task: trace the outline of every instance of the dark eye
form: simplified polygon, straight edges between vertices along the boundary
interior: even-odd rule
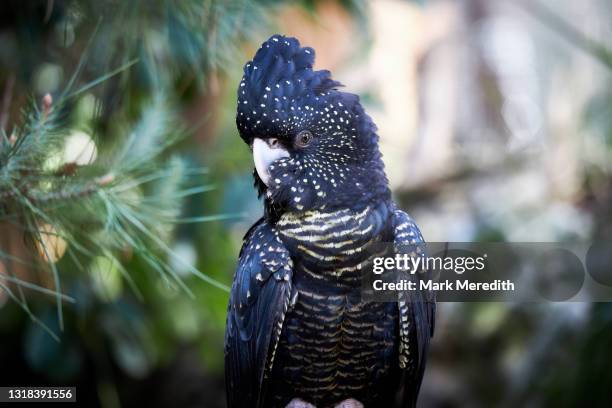
[[[295,143],[297,147],[304,147],[308,146],[311,142],[313,138],[313,136],[311,132],[307,130],[302,130],[304,131],[299,132],[296,138],[296,142]]]

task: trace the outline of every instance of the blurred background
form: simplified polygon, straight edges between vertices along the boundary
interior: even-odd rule
[[[388,175],[398,204],[414,217],[428,241],[588,242],[611,239],[612,224],[612,2],[557,0],[286,1],[278,0],[25,1],[4,0],[0,6],[0,176],[0,385],[76,385],[81,404],[94,407],[224,407],[223,338],[227,294],[243,235],[263,211],[252,185],[252,158],[235,129],[236,89],[244,64],[269,34],[278,33],[294,36],[317,51],[316,68],[331,70],[350,92],[357,93],[378,126]],[[440,303],[436,331],[420,399],[422,407],[609,406],[612,399],[612,306],[607,303]],[[33,178],[26,167],[8,166],[14,156],[3,155],[27,139],[27,162],[53,180]],[[139,182],[176,161],[184,169],[181,178],[159,176],[160,187],[140,187]],[[177,132],[183,136],[150,157],[134,146],[162,145]],[[112,160],[115,146],[134,140],[121,162]],[[133,217],[146,216],[148,239],[133,240],[144,234]],[[145,215],[120,211],[135,199]],[[115,219],[131,221],[133,233],[114,226]]]

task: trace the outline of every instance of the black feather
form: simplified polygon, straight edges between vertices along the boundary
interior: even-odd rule
[[[278,340],[275,334],[278,327],[282,324],[291,292],[292,272],[290,256],[274,231],[262,218],[246,234],[239,258],[239,263],[234,278],[228,307],[225,340],[225,373],[227,388],[227,398],[229,407],[257,407],[265,392],[264,376],[267,364],[270,364],[270,354]]]
[[[409,360],[405,368],[402,401],[404,407],[415,407],[424,373],[430,340],[433,335],[435,323],[435,313],[436,305],[433,291],[413,291],[399,292],[399,299],[404,302],[405,307],[400,307],[400,323],[405,318],[411,325],[406,337],[401,336],[410,353]],[[393,213],[394,243],[397,248],[402,248],[402,251],[413,252],[420,244],[421,248],[424,240],[416,224],[409,215],[396,208]]]

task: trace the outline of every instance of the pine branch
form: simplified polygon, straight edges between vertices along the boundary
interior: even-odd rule
[[[34,243],[29,248],[37,270],[50,272],[53,279],[52,289],[14,276],[0,281],[0,287],[30,315],[23,288],[55,297],[60,330],[63,329],[63,302],[71,299],[61,292],[61,259],[67,257],[82,265],[79,260],[104,256],[115,265],[136,294],[140,294],[130,275],[121,264],[117,255],[129,247],[169,285],[179,287],[190,296],[194,295],[183,280],[171,269],[165,257],[183,262],[160,237],[165,236],[176,224],[194,221],[205,222],[229,216],[209,216],[186,219],[180,217],[181,202],[187,197],[209,191],[213,186],[190,187],[184,184],[186,175],[204,173],[203,169],[188,169],[180,159],[168,157],[168,149],[182,136],[162,96],[155,97],[123,144],[106,157],[100,158],[86,169],[73,162],[61,163],[49,168],[45,163],[60,154],[68,132],[58,119],[58,106],[66,102],[61,97],[56,106],[50,96],[44,96],[41,108],[33,107],[33,112],[26,113],[26,122],[13,141],[6,141],[0,153],[0,191],[4,204],[0,209],[0,220],[11,220],[19,227],[27,241]],[[228,291],[228,287],[187,264],[186,268],[194,275],[220,289]],[[24,264],[28,262],[9,252],[0,251],[0,261],[17,259]],[[12,291],[11,285],[17,289],[18,295]]]

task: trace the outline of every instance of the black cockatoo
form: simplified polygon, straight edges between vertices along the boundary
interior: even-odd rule
[[[314,49],[301,46],[296,38],[274,35],[261,46],[252,61],[247,63],[238,90],[237,125],[241,138],[253,149],[255,185],[264,199],[265,215],[246,232],[230,294],[225,341],[226,388],[229,407],[370,407],[415,406],[423,374],[427,352],[434,325],[435,303],[400,291],[397,302],[367,302],[362,300],[360,265],[370,246],[381,241],[410,246],[423,241],[415,222],[392,202],[379,147],[376,127],[361,105],[356,95],[340,91],[341,84],[332,79],[328,70],[313,70]]]

